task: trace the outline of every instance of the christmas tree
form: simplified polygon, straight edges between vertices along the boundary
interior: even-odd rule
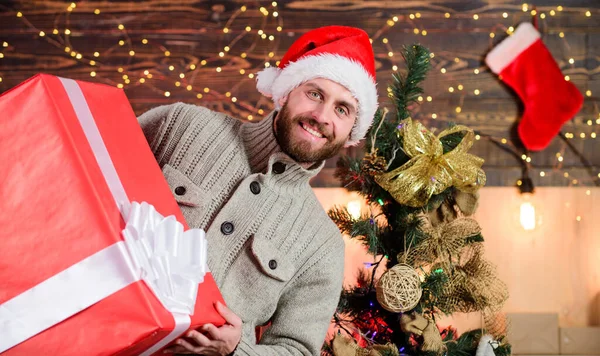
[[[335,174],[346,189],[360,194],[367,202],[369,211],[354,219],[345,207],[335,207],[328,213],[342,232],[363,243],[376,258],[373,264],[360,272],[357,285],[343,291],[334,319],[340,330],[332,341],[325,344],[323,350],[324,355],[420,355],[435,356],[492,355],[499,356],[510,355],[510,346],[505,339],[506,327],[499,312],[508,295],[505,286],[496,276],[494,267],[483,256],[483,239],[479,225],[471,216],[477,208],[478,189],[485,184],[485,174],[481,168],[484,160],[467,152],[474,141],[474,132],[465,126],[451,125],[436,136],[421,124],[411,119],[409,109],[423,92],[420,86],[430,67],[430,52],[422,46],[415,45],[402,49],[407,71],[403,74],[395,74],[389,91],[395,108],[395,115],[380,109],[367,136],[366,153],[362,158],[341,157]],[[484,316],[484,327],[458,335],[452,327],[441,330],[436,323],[436,318],[457,313],[479,312]],[[386,270],[378,279],[378,271]]]

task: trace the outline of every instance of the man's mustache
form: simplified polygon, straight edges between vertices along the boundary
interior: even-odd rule
[[[296,123],[304,122],[311,126],[312,128],[316,128],[322,135],[330,141],[333,139],[332,135],[328,130],[328,126],[321,123],[310,117],[298,116],[297,115],[294,119]]]

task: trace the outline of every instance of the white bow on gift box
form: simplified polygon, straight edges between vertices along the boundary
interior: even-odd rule
[[[201,283],[207,270],[206,265],[207,245],[203,229],[192,229],[184,232],[182,224],[176,220],[174,216],[164,217],[156,211],[152,205],[144,202],[140,204],[133,202],[131,207],[125,228],[122,232],[132,265],[131,267],[134,274],[141,277],[154,293],[166,309],[173,313],[193,314],[199,282]]]

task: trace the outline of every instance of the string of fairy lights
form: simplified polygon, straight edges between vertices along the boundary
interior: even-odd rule
[[[222,38],[227,44],[201,59],[194,57],[183,65],[178,61],[169,61],[174,56],[170,49],[158,40],[147,36],[131,36],[126,25],[113,15],[87,3],[65,3],[62,25],[55,21],[53,28],[39,28],[29,20],[23,10],[10,9],[26,28],[37,34],[36,38],[64,50],[64,55],[83,64],[88,68],[90,77],[126,90],[131,86],[144,85],[158,95],[168,97],[178,90],[188,92],[199,100],[209,98],[229,102],[246,113],[244,119],[253,120],[260,117],[270,110],[268,99],[252,103],[239,97],[239,87],[244,80],[254,80],[257,72],[265,67],[279,65],[278,57],[280,37],[284,32],[284,22],[277,2],[260,2],[255,6],[242,5],[233,10],[222,28]],[[600,16],[599,9],[584,9],[559,6],[535,8],[525,2],[517,8],[507,5],[511,12],[486,8],[486,11],[476,11],[455,13],[434,11],[399,13],[385,19],[381,27],[372,34],[371,40],[378,58],[387,57],[393,71],[398,71],[401,60],[388,34],[396,29],[418,36],[430,36],[435,30],[425,28],[423,19],[446,21],[454,19],[480,21],[487,19],[499,21],[489,30],[490,48],[494,45],[493,39],[504,34],[511,35],[515,29],[512,25],[526,13],[537,18],[546,36],[557,36],[568,46],[564,30],[555,30],[546,22],[565,13],[569,16],[580,16],[592,20]],[[89,53],[79,52],[70,40],[74,34],[82,35],[86,31],[69,27],[71,17],[80,13],[92,14],[100,19],[107,19],[116,24],[117,42],[106,50]],[[467,60],[456,56],[452,62],[431,52],[432,69],[456,82],[443,91],[456,96],[458,104],[454,108],[455,114],[465,113],[464,100],[467,96],[480,97],[484,91],[454,79],[450,66],[458,65]],[[119,66],[116,74],[102,69],[110,67],[105,60],[116,53],[134,58],[137,54],[150,52],[162,55],[164,60],[152,67],[142,68],[128,64]],[[213,70],[217,73],[239,72],[240,79],[227,92],[221,92],[209,86],[197,84],[203,73]],[[556,159],[551,170],[539,172],[540,178],[561,175],[572,185],[584,185],[594,181],[589,177],[574,177],[563,169],[564,156],[570,153],[564,144],[556,154]],[[597,139],[596,125],[600,125],[600,114],[596,108],[595,116],[582,119],[583,126],[588,126],[587,132],[565,132],[565,138],[571,140]],[[494,137],[480,133],[475,138],[492,140],[516,152],[520,152],[506,137]],[[18,45],[1,40],[0,60],[18,52]],[[250,56],[261,59],[261,64],[253,68],[240,68],[234,65],[237,59],[245,60]],[[235,21],[248,12],[256,12],[261,19],[257,25]],[[580,57],[556,58],[569,64],[569,69],[574,71]],[[453,121],[457,118],[445,118],[434,111],[426,115],[433,120]],[[424,104],[436,101],[434,94],[419,97],[418,101]],[[489,70],[483,65],[472,69],[472,75],[476,76]],[[531,166],[533,157],[525,152],[520,155],[524,163]],[[243,49],[240,43],[242,39],[251,39],[251,44]],[[592,97],[592,90],[584,88],[585,97]],[[259,42],[262,50],[267,45],[268,51],[255,51]],[[0,87],[2,84],[2,66],[0,61]],[[420,110],[427,113],[427,106],[423,105]],[[567,73],[565,80],[572,80]],[[398,26],[399,22],[410,26]],[[509,26],[503,22],[513,22]]]
[[[203,99],[205,95],[212,95],[215,99],[227,100],[238,105],[250,113],[245,118],[249,120],[254,120],[253,114],[263,115],[266,109],[254,106],[244,101],[240,100],[233,94],[233,90],[222,93],[207,86],[201,87],[195,86],[193,82],[197,75],[195,71],[200,68],[210,68],[210,63],[218,61],[229,60],[223,64],[218,65],[211,69],[219,73],[228,70],[235,56],[244,59],[248,56],[247,51],[241,50],[238,56],[230,54],[234,47],[244,36],[251,35],[256,36],[257,40],[267,41],[274,44],[264,60],[264,67],[279,65],[279,61],[274,58],[277,51],[276,36],[283,31],[283,20],[277,10],[278,4],[274,1],[270,3],[271,11],[265,5],[253,10],[244,5],[234,11],[222,30],[223,34],[233,33],[231,26],[239,15],[248,11],[258,11],[266,18],[274,19],[273,23],[263,22],[259,29],[254,29],[248,25],[233,38],[218,52],[213,56],[203,59],[196,63],[192,62],[187,64],[184,68],[178,68],[174,65],[168,65],[168,71],[174,75],[176,79],[164,75],[162,68],[149,68],[142,71],[121,66],[117,70],[121,80],[116,81],[113,75],[102,75],[100,70],[104,65],[102,59],[122,48],[132,57],[136,56],[134,45],[153,46],[157,49],[168,59],[171,55],[171,51],[161,44],[144,37],[135,42],[128,34],[125,24],[120,23],[116,26],[123,38],[102,53],[98,51],[89,54],[79,53],[69,41],[73,30],[68,27],[68,19],[79,7],[74,1],[65,8],[65,29],[53,28],[51,32],[53,36],[48,35],[30,22],[22,11],[15,12],[17,18],[21,19],[24,24],[38,34],[38,39],[45,40],[56,47],[64,49],[65,54],[70,56],[89,67],[89,73],[90,77],[102,80],[119,88],[127,89],[127,86],[143,84],[158,94],[170,98],[172,90],[183,89],[193,93],[197,99]],[[237,70],[240,75],[252,80],[261,68],[242,69]],[[162,90],[152,83],[157,80],[173,83],[173,89]],[[100,8],[89,9],[85,7],[82,11],[89,11],[98,16],[108,16],[114,21],[118,21],[116,17],[105,14]],[[2,46],[9,50],[14,50],[14,46],[10,46],[8,42],[4,41]],[[4,57],[4,53],[0,51],[0,59]],[[255,47],[254,42],[249,48]],[[0,84],[2,79],[0,72]]]

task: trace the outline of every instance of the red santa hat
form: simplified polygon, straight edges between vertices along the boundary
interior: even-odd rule
[[[258,73],[257,80],[257,89],[264,95],[272,98],[277,109],[280,109],[279,100],[287,95],[291,91],[306,81],[316,78],[323,78],[331,80],[347,88],[358,102],[358,109],[357,118],[347,143],[349,145],[356,145],[365,135],[371,125],[378,106],[378,97],[376,89],[374,55],[373,49],[366,32],[357,28],[341,26],[328,26],[309,31],[295,41],[281,60],[278,67],[269,67]]]

